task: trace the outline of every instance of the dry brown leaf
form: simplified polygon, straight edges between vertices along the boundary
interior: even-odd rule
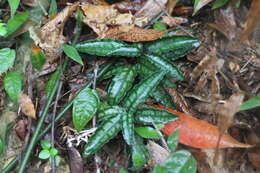
[[[19,102],[21,109],[21,110],[26,116],[36,119],[36,114],[35,110],[34,105],[31,100],[29,96],[25,94],[21,94],[19,97]]]
[[[178,16],[191,14],[193,10],[193,7],[189,6],[178,6],[180,7],[176,7],[174,10],[174,14],[178,15]]]
[[[253,0],[253,2],[251,4],[250,10],[247,18],[246,25],[246,26],[241,36],[241,39],[239,39],[243,42],[245,42],[252,33],[258,24],[259,24],[260,20],[259,21],[260,17],[260,1],[258,0]]]
[[[149,21],[151,20],[160,13],[164,9],[167,2],[167,0],[147,0],[147,1],[143,7],[135,14],[135,17],[139,18],[142,17],[146,17],[148,22]],[[142,27],[146,25],[148,23],[144,23],[139,27]]]
[[[119,27],[114,27],[105,32],[103,38],[109,38],[118,39],[130,42],[140,42],[156,40],[162,37],[165,32],[167,32],[167,30],[163,31],[161,31],[153,29],[145,29],[137,27],[129,27],[117,26]]]
[[[48,22],[43,26],[42,26],[38,32],[33,29],[32,27],[29,29],[31,38],[34,40],[35,44],[41,48],[44,52],[47,58],[47,62],[52,62],[58,58],[61,54],[62,52],[61,45],[65,43],[68,40],[63,36],[63,31],[65,23],[67,20],[77,8],[79,4],[79,2],[73,4],[68,6],[59,13],[53,19]]]
[[[146,1],[147,0],[138,0],[134,1],[125,1],[116,3],[112,5],[115,9],[116,9],[121,13],[127,13],[132,12],[130,13],[134,14],[142,8]]]
[[[151,160],[155,162],[157,164],[163,164],[170,154],[167,150],[156,143],[150,140],[147,145],[147,148],[150,154],[151,158]]]
[[[171,27],[181,25],[179,24],[187,23],[188,21],[186,18],[180,17],[163,16],[162,18],[162,22],[166,24]]]

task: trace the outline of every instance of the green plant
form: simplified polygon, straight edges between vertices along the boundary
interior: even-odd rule
[[[55,160],[56,167],[57,166],[58,166],[60,162],[61,159],[59,155],[58,154],[58,150],[56,148],[52,147],[51,148],[51,143],[49,141],[45,140],[41,140],[40,143],[42,149],[39,154],[38,157],[41,159],[50,159],[48,160],[52,161],[50,160],[52,156]]]

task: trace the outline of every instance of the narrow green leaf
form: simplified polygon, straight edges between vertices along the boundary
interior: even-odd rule
[[[134,129],[137,134],[144,138],[152,138],[156,139],[161,137],[159,133],[154,128],[146,126],[147,127],[137,127]]]
[[[4,142],[0,136],[0,155],[3,153],[4,149],[5,146],[3,145],[5,145]]]
[[[159,165],[155,165],[153,169],[153,173],[168,173],[168,171],[163,167]]]
[[[93,154],[103,147],[103,145],[107,143],[107,142],[118,134],[118,133],[122,128],[122,115],[118,115],[118,116],[113,117],[102,124],[100,125],[94,135],[92,135],[89,139],[87,144],[85,145],[83,155],[85,157],[87,157]]]
[[[132,114],[128,113],[129,114],[124,115],[122,119],[123,121],[123,135],[124,139],[128,145],[133,145],[134,143],[133,138],[134,140],[134,116]]]
[[[212,7],[212,9],[216,9],[222,7],[223,6],[228,2],[230,1],[228,0],[219,0],[215,1]]]
[[[18,72],[10,72],[6,74],[4,78],[4,86],[5,90],[10,98],[11,98],[12,101],[17,102],[18,102],[18,98],[21,92],[22,88],[22,74]]]
[[[240,110],[246,110],[254,108],[260,106],[260,95],[256,95],[255,97],[251,98],[243,103],[240,108]]]
[[[170,96],[168,92],[166,92],[166,91],[163,87],[159,86],[157,87],[151,92],[150,96],[162,105],[169,108],[174,108],[174,105],[172,97]]]
[[[95,114],[99,106],[99,104],[100,102],[98,93],[94,90],[89,88],[86,88],[82,90],[75,99],[73,103],[73,108],[72,112],[73,124],[76,130],[81,131],[85,126],[92,118]]]
[[[168,137],[167,144],[169,148],[171,151],[172,152],[174,152],[178,145],[179,137],[179,129],[178,129]]]
[[[196,161],[190,152],[189,152],[185,150],[180,150],[171,154],[169,157],[162,166],[166,168],[169,173],[196,173],[197,169]]]
[[[44,64],[46,60],[44,53],[41,50],[41,49],[35,46],[36,47],[32,47],[31,52],[31,62],[33,66],[33,67],[39,71],[41,71]]]
[[[60,68],[59,66],[58,68],[51,76],[46,86],[45,90],[47,97],[47,99],[50,95],[52,91],[55,86],[56,81],[60,78],[59,77],[60,72],[59,74]]]
[[[72,59],[73,60],[77,62],[82,65],[84,65],[84,64],[81,57],[78,52],[74,47],[73,47],[69,45],[65,44],[61,46],[63,47],[62,48],[66,55]]]
[[[135,143],[136,144],[132,145],[132,158],[133,166],[136,168],[140,168],[146,163],[147,163],[149,156],[148,152],[144,144],[143,145],[143,141],[139,136],[135,136]]]
[[[43,149],[45,150],[41,150],[41,152],[40,152],[38,157],[41,159],[48,159],[50,157],[50,153],[49,150]]]
[[[22,23],[23,25],[24,23],[27,19],[29,15],[29,13],[28,12],[24,12],[22,13],[16,14],[13,18],[9,19],[7,23],[7,28],[8,32],[6,36],[9,36],[14,33],[17,29],[21,27]]]
[[[49,9],[48,14],[50,16],[54,14],[57,14],[57,4],[56,0],[51,0],[51,1]]]
[[[151,92],[155,87],[157,87],[160,82],[163,78],[166,73],[165,71],[160,71],[162,72],[156,72],[152,74],[145,79],[143,80],[129,91],[129,93],[127,97],[125,97],[124,103],[124,107],[128,109],[130,113],[134,113],[139,106],[144,103]]]
[[[55,148],[51,148],[49,152],[52,157],[54,157],[58,154],[58,150]]]
[[[13,18],[16,11],[19,5],[20,1],[21,0],[8,0],[9,5],[11,10],[11,17]]]
[[[50,141],[46,140],[41,140],[40,142],[42,149],[46,149],[47,150],[51,148],[51,144]]]
[[[4,49],[0,49],[0,75],[5,72],[10,68],[12,67],[16,56],[16,52],[13,50],[9,48],[2,48]]]
[[[7,27],[5,23],[1,23],[1,20],[0,22],[0,36],[4,37],[5,35],[6,37],[7,31]]]
[[[97,118],[98,122],[104,122],[112,118],[113,117],[118,116],[125,115],[127,114],[125,108],[124,108],[117,106],[112,106],[104,105],[103,103],[103,108],[100,108]]]
[[[194,15],[203,7],[212,1],[213,0],[195,0],[194,7],[193,15]]]

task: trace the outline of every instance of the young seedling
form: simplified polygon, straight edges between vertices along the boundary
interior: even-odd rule
[[[56,167],[57,166],[58,166],[60,162],[61,159],[59,155],[58,154],[58,150],[56,148],[52,147],[50,142],[46,140],[41,140],[41,142],[40,142],[42,150],[40,152],[38,156],[41,159],[46,160],[44,159],[49,159],[51,162],[51,158],[52,156],[55,160]]]

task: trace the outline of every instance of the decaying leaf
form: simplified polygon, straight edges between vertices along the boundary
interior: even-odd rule
[[[161,31],[153,29],[145,29],[137,27],[131,27],[117,26],[119,27],[114,27],[110,29],[106,32],[105,33],[103,38],[110,38],[123,40],[129,42],[138,42],[151,41],[156,40],[162,37],[165,32],[167,32],[167,30]]]
[[[141,9],[146,2],[146,0],[136,0],[134,1],[124,1],[113,4],[112,6],[116,9],[121,13],[127,13],[132,12],[130,13],[134,14]]]
[[[202,120],[200,120],[189,115],[179,112],[173,110],[169,108],[165,108],[164,106],[154,106],[154,107],[166,110],[179,117],[179,119],[173,122],[165,124],[161,131],[167,135],[169,135],[173,133],[176,129],[179,129],[180,133],[179,138],[179,142],[186,145],[196,148],[210,149],[214,149],[217,148],[218,138],[220,134],[218,127],[207,122]],[[252,146],[248,144],[244,144],[239,142],[232,137],[226,133],[225,132],[219,142],[219,148],[231,148],[235,147],[242,148],[247,148],[252,147]]]
[[[142,18],[146,17],[148,22],[149,21],[151,20],[160,13],[164,9],[167,2],[167,0],[147,0],[147,1],[143,7],[135,14],[135,17],[140,18],[140,17]],[[139,27],[145,26],[148,23],[144,23]]]
[[[79,4],[79,2],[77,2],[73,4],[66,7],[51,20],[48,22],[37,31],[33,28],[29,28],[31,38],[34,40],[35,44],[41,48],[44,52],[47,58],[47,62],[52,62],[60,56],[62,52],[61,45],[67,41],[66,37],[63,35],[63,31],[65,23],[67,20],[71,15],[77,8]]]
[[[181,25],[179,24],[187,23],[188,21],[186,18],[180,17],[164,16],[162,18],[162,22],[166,24],[171,27]]]
[[[36,114],[35,110],[34,105],[31,100],[29,96],[25,94],[21,94],[19,97],[19,103],[22,111],[26,116],[36,119]]]
[[[155,162],[157,164],[163,164],[170,154],[167,150],[156,143],[150,140],[147,145],[147,148],[150,154],[151,158],[151,160]]]

